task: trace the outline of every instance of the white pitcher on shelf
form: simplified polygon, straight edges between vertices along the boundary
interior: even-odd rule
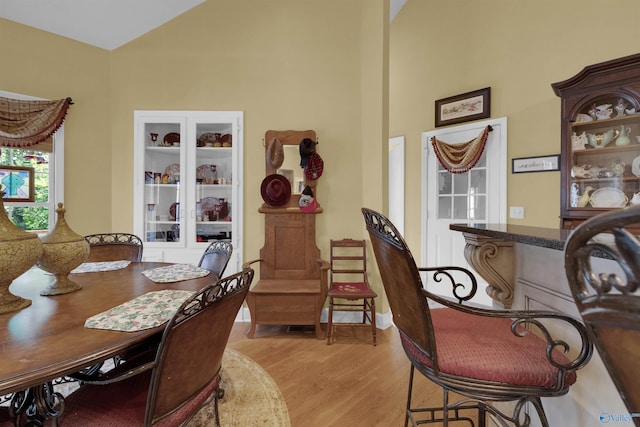
[[[572,134],[572,150],[575,151],[583,150],[585,149],[585,145],[588,144],[587,136],[586,135],[586,131],[584,131],[579,135],[577,135],[575,131]]]
[[[626,127],[626,129],[624,125],[620,125],[620,133],[618,137],[616,138],[615,145],[620,146],[626,145],[630,144],[630,140],[629,135],[631,131],[631,127]]]

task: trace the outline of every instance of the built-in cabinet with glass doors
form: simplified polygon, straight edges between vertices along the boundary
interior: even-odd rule
[[[562,155],[561,182],[561,228],[573,229],[585,220],[600,213],[640,203],[640,54],[587,66],[572,78],[552,85],[555,92],[561,99]]]
[[[204,250],[214,240],[226,240],[233,243],[234,254],[228,266],[229,273],[240,268],[242,217],[242,139],[243,113],[235,111],[157,111],[141,110],[134,113],[135,128],[134,215],[134,232],[144,240],[143,258],[146,260],[197,264]]]

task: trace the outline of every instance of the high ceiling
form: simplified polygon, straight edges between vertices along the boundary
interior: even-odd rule
[[[108,50],[113,50],[156,28],[205,1],[205,0],[38,0],[0,0],[0,17]],[[392,19],[407,0],[390,0],[390,14]]]
[[[206,0],[10,0],[1,0],[0,17],[108,50],[112,50],[160,26]]]

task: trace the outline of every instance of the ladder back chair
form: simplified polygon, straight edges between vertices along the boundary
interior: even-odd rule
[[[365,240],[342,239],[336,240],[331,239],[330,244],[330,257],[329,290],[327,294],[329,301],[327,336],[327,346],[335,340],[335,327],[340,326],[362,326],[371,328],[373,345],[376,346],[376,318],[375,299],[378,295],[370,288],[367,273],[366,244]],[[357,323],[355,321],[334,323],[333,319],[335,311],[362,313],[361,321]]]
[[[231,242],[225,241],[214,241],[207,247],[201,257],[198,266],[209,271],[217,278],[223,277],[224,272],[232,255],[233,249]]]
[[[218,411],[218,392],[222,359],[235,318],[245,299],[254,275],[253,269],[245,269],[240,272],[221,279],[197,292],[182,305],[166,326],[155,358],[150,361],[131,359],[111,371],[96,384],[84,383],[80,388],[65,399],[63,412],[59,420],[61,425],[148,426],[152,425],[173,426],[185,425],[201,407],[213,398],[215,407],[215,425],[220,426]]]
[[[575,229],[567,241],[565,248],[565,265],[567,278],[573,296],[588,332],[608,372],[614,383],[636,426],[640,426],[640,243],[638,236],[640,229],[640,205],[612,211],[591,218]],[[593,264],[591,256],[600,253],[613,261]]]
[[[439,423],[446,426],[451,422],[462,420],[474,425],[468,413],[476,413],[478,425],[485,426],[488,412],[499,419],[502,425],[526,426],[531,421],[524,408],[530,403],[544,426],[549,426],[540,398],[565,395],[577,377],[576,370],[582,368],[590,360],[593,347],[587,337],[586,329],[579,321],[556,312],[536,311],[494,310],[477,308],[462,304],[472,298],[477,288],[475,276],[470,270],[453,266],[418,268],[406,242],[392,223],[380,213],[363,207],[362,211],[393,317],[393,321],[399,332],[403,348],[411,363],[405,424]],[[424,408],[413,407],[411,398],[415,369],[443,389],[443,406]],[[565,341],[552,337],[545,324],[552,321],[565,323],[580,336],[581,346],[574,357],[569,356],[570,347]],[[453,298],[445,298],[434,293],[435,287],[446,285]],[[495,408],[494,402],[511,402],[515,405],[513,411]],[[449,401],[449,390],[464,397],[461,401]],[[432,276],[424,288],[421,273]],[[432,304],[443,308],[430,308]]]
[[[139,237],[133,234],[123,233],[100,233],[85,236],[85,240],[89,243],[90,251],[88,258],[85,262],[102,262],[126,260],[139,263],[142,259],[143,249],[143,242]]]

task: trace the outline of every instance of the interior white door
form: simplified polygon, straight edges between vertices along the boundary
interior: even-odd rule
[[[471,224],[506,223],[506,190],[507,168],[506,152],[507,142],[507,118],[499,118],[463,125],[433,130],[422,134],[422,261],[422,265],[428,266],[447,265],[455,265],[470,268],[464,257],[465,240],[460,232],[450,230],[449,225],[453,223]],[[489,134],[482,157],[474,168],[464,174],[452,174],[442,167],[435,154],[431,142],[433,136],[449,144],[466,143],[478,136],[488,125],[493,129]],[[480,288],[471,302],[491,307],[492,301],[485,291],[487,284],[481,277],[477,276]]]
[[[405,175],[405,163],[404,159],[405,153],[405,139],[403,136],[395,137],[389,139],[389,218],[399,231],[404,235],[404,229],[405,183],[404,179]]]

